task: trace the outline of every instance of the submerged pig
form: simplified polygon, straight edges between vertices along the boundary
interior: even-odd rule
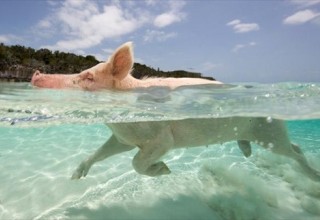
[[[196,78],[148,78],[141,80],[132,77],[130,73],[131,73],[134,62],[132,46],[132,42],[128,42],[119,47],[109,59],[107,62],[100,63],[93,67],[83,71],[78,74],[69,74],[65,75],[61,74],[43,74],[38,71],[34,72],[31,82],[34,86],[48,88],[80,88],[88,90],[110,89],[117,90],[128,90],[138,88],[143,88],[153,86],[164,86],[172,88],[188,85],[211,84],[220,84],[222,82]]]
[[[304,172],[313,180],[320,181],[320,173],[316,170],[310,167],[304,155],[299,147],[291,143],[288,137],[286,128],[283,121],[274,119],[272,120],[261,117],[227,117],[229,118],[192,119],[165,121],[133,122],[123,123],[110,123],[106,125],[112,130],[113,134],[106,142],[103,146],[81,163],[73,174],[71,179],[78,179],[86,176],[91,166],[95,163],[113,155],[128,151],[138,147],[139,151],[134,157],[132,162],[133,168],[140,174],[151,176],[157,176],[171,173],[166,164],[159,159],[170,150],[176,148],[201,146],[226,142],[236,140],[241,150],[246,157],[251,156],[251,147],[250,142],[254,142],[267,149],[269,149],[274,153],[286,156],[293,159],[298,162]]]

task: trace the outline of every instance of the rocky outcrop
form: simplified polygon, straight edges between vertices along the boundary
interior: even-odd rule
[[[29,82],[35,70],[34,68],[20,65],[16,64],[17,65],[14,65],[5,70],[1,71],[0,72],[0,81],[15,82]]]

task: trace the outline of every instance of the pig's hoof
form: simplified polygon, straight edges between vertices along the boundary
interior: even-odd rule
[[[170,170],[164,162],[159,162],[157,163],[156,163],[152,165],[146,170],[146,174],[150,176],[156,176],[170,174],[171,172]]]
[[[81,177],[85,177],[87,174],[90,168],[90,167],[87,163],[86,161],[83,161],[74,172],[71,178],[72,179],[80,179]]]

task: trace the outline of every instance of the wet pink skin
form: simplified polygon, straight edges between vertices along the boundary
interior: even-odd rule
[[[34,86],[41,88],[64,89],[70,88],[77,89],[89,90],[91,91],[109,88],[108,82],[102,77],[100,76],[101,74],[91,71],[92,68],[77,74],[44,74],[37,70],[33,75],[30,83]]]
[[[98,90],[102,89],[121,90],[129,90],[139,88],[144,88],[152,86],[164,86],[173,89],[180,86],[206,84],[221,84],[221,82],[202,79],[190,78],[150,78],[142,80],[139,80],[131,76],[131,72],[133,67],[134,62],[132,46],[132,42],[128,42],[119,47],[107,61],[96,65],[77,74],[44,74],[37,70],[33,75],[31,82],[35,87],[60,89],[65,88],[75,88],[87,90]]]
[[[74,74],[70,75],[54,74],[44,74],[37,70],[33,75],[31,81],[32,85],[43,88],[54,88],[58,89],[65,88],[73,88],[79,87],[72,83],[72,78],[76,78]]]

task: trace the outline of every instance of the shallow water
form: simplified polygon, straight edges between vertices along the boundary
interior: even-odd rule
[[[209,118],[237,116],[261,116],[286,120],[290,139],[301,147],[311,165],[320,171],[320,84],[283,83],[270,85],[254,84],[245,84],[219,87],[201,86],[170,91],[164,88],[156,88],[131,92],[92,92],[68,90],[52,90],[32,88],[29,84],[23,83],[10,84],[2,83],[0,89],[0,219],[202,219],[318,219],[320,215],[320,183],[312,181],[304,175],[295,161],[272,153],[253,144],[253,155],[247,159],[243,156],[235,142],[184,149],[178,149],[170,152],[163,158],[172,171],[170,175],[153,178],[137,174],[132,168],[131,161],[137,150],[116,155],[94,165],[86,178],[76,181],[71,181],[70,176],[79,163],[106,141],[112,132],[103,124],[120,122],[172,120],[187,118]]]

